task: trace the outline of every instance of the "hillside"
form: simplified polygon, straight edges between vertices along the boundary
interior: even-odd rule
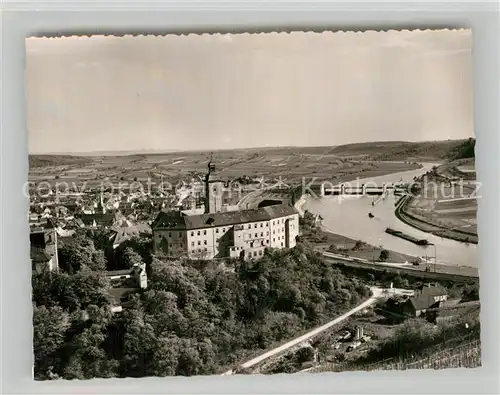
[[[80,156],[64,155],[29,155],[29,165],[30,169],[32,168],[54,166],[75,165],[79,165],[92,163],[93,159],[89,157],[90,158]]]
[[[386,370],[432,369],[469,368],[476,368],[481,366],[481,343],[479,339],[474,339],[460,344],[437,346],[426,350],[423,354],[416,358],[406,357],[398,359],[385,360],[365,366],[349,366],[349,370],[371,371]],[[339,372],[343,371],[341,366],[333,364],[326,364],[310,370],[311,373],[328,372]]]
[[[446,159],[451,160],[474,157],[475,138],[466,140],[457,140],[422,142],[389,141],[377,142],[358,143],[335,146],[305,147],[267,147],[229,150],[222,150],[214,152],[214,158],[245,158],[266,155],[326,155],[332,157],[338,156],[347,157],[361,157],[368,160],[384,161],[429,159],[440,160]],[[189,157],[202,157],[206,160],[209,151],[190,151],[188,152],[143,152],[118,155],[118,151],[113,155],[84,156],[68,155],[29,155],[30,168],[65,165],[84,164],[91,163],[97,159],[109,156],[114,156],[123,158],[134,157],[148,158],[163,157],[167,158],[176,156]]]
[[[418,159],[433,160],[452,160],[473,157],[475,140],[469,139],[467,140],[451,140],[443,141],[415,142],[393,141],[350,144],[334,147],[329,153],[345,156],[363,156],[367,159],[382,161]]]

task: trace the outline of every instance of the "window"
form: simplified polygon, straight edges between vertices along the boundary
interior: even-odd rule
[[[197,231],[197,234],[199,237],[201,233],[199,232],[201,231]]]
[[[257,228],[257,224],[254,224],[254,228]]]
[[[191,252],[194,253],[196,252],[194,248]]]
[[[256,232],[255,235],[256,239],[258,236],[258,234]]]
[[[275,234],[275,230],[273,230],[273,234]]]
[[[263,226],[262,222],[260,225],[261,229]]]
[[[265,245],[264,241],[261,241],[261,245],[264,246]]]
[[[196,244],[193,242],[195,241],[191,242],[191,246],[194,246]]]
[[[261,249],[259,252],[259,255],[263,256],[261,255],[263,255],[263,251]]]
[[[191,231],[191,236],[194,236],[194,231]],[[194,252],[194,251],[193,250],[193,252]]]
[[[253,256],[257,256],[257,251],[254,251],[253,254]]]
[[[274,243],[276,241],[274,237],[273,240]]]
[[[171,236],[172,236],[170,231],[168,234],[169,239]]]
[[[281,242],[281,247],[283,247],[283,242]]]
[[[204,248],[204,251],[207,252],[207,248]]]
[[[179,237],[182,237],[182,232],[179,232]]]
[[[205,236],[207,233],[207,231],[205,229],[203,233]]]
[[[254,246],[254,242],[251,242],[250,245],[251,248],[255,247]]]
[[[201,245],[201,241],[199,241],[198,240],[197,245]]]
[[[217,228],[216,231],[216,233],[219,233],[219,228]]]
[[[260,235],[261,235],[262,238],[264,235],[262,231]]]
[[[207,245],[207,240],[204,240],[204,245]]]
[[[269,231],[267,231],[266,234],[266,236],[269,236]]]
[[[251,229],[251,224],[249,224],[248,227],[248,229]]]

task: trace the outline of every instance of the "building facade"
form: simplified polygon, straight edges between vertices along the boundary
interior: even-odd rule
[[[254,209],[233,211],[222,211],[222,189],[224,184],[216,174],[214,166],[209,162],[209,171],[205,179],[206,187],[205,214],[187,215],[180,211],[160,212],[156,219],[152,224],[154,249],[156,253],[161,253],[171,256],[183,256],[193,259],[210,259],[227,257],[248,259],[257,258],[263,255],[265,248],[293,248],[296,244],[296,238],[299,234],[299,215],[294,207],[282,204]]]
[[[173,256],[186,256],[192,259],[209,259],[226,257],[250,259],[262,256],[265,248],[293,248],[296,244],[296,238],[299,233],[299,215],[293,207],[286,205],[278,205],[255,209],[197,215],[184,215],[180,212],[160,213],[152,226],[155,252]]]

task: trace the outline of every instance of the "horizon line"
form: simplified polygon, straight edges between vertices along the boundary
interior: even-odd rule
[[[33,155],[40,156],[44,155],[59,156],[127,156],[151,154],[193,153],[210,151],[215,152],[242,150],[265,149],[271,149],[304,148],[329,148],[340,147],[350,145],[358,145],[374,143],[427,143],[434,142],[457,141],[466,140],[470,138],[475,138],[475,136],[471,136],[466,138],[447,139],[425,140],[414,141],[408,140],[377,140],[331,145],[297,145],[275,146],[258,146],[244,147],[222,148],[192,149],[186,149],[164,150],[160,149],[128,150],[106,150],[59,152],[29,152],[28,155]]]

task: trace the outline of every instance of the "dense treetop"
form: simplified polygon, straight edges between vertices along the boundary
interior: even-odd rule
[[[302,244],[289,251],[268,250],[261,260],[249,262],[232,261],[216,262],[165,261],[147,254],[148,240],[134,240],[106,261],[101,250],[97,249],[96,235],[83,235],[77,237],[72,248],[62,249],[63,271],[56,273],[33,273],[33,282],[35,374],[37,378],[62,378],[125,377],[212,374],[231,367],[243,359],[290,338],[343,312],[369,295],[369,291],[358,279],[348,279],[340,272],[324,262],[321,256]],[[131,305],[120,314],[110,314],[109,282],[102,271],[103,266],[124,267],[143,260],[148,266],[148,288],[133,295]]]

